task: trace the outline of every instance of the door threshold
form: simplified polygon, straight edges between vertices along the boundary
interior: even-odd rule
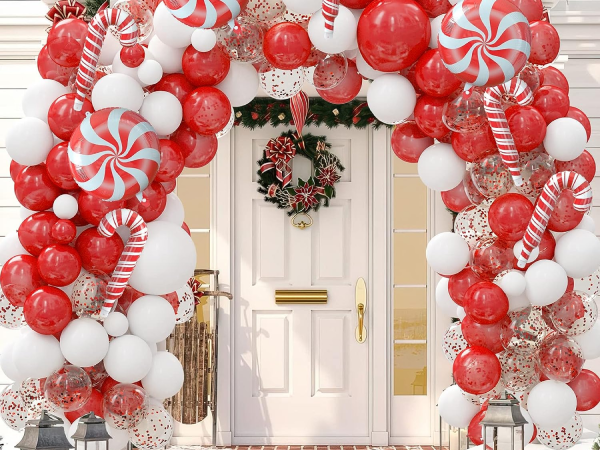
[[[209,450],[213,449],[224,450],[439,450],[439,446],[423,445],[395,445],[383,446],[361,445],[243,445],[221,446],[216,447],[199,445],[176,445],[169,447],[169,450]],[[443,446],[441,450],[449,450],[448,446]]]

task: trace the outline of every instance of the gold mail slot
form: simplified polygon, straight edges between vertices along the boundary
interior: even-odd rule
[[[276,304],[290,303],[303,304],[320,304],[327,303],[328,295],[327,290],[275,290],[275,298]]]

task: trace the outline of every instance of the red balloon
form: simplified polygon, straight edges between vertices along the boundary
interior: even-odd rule
[[[470,287],[476,283],[483,281],[470,267],[467,267],[458,273],[450,276],[448,286],[448,291],[452,300],[460,306],[463,306],[465,294]]]
[[[207,165],[215,157],[218,147],[218,141],[215,134],[206,136],[198,134],[184,123],[180,124],[182,125],[169,137],[172,141],[179,145],[185,159],[184,163],[187,168],[198,168]]]
[[[183,104],[183,117],[188,126],[201,135],[213,135],[222,130],[227,124],[231,115],[231,105],[226,95],[218,89],[213,87],[200,87],[191,92],[186,98]]]
[[[37,261],[39,274],[45,282],[57,286],[66,286],[74,282],[80,274],[82,265],[80,257],[74,248],[67,245],[56,244],[45,248],[40,254]]]
[[[103,275],[111,274],[116,266],[123,251],[124,247],[123,241],[117,233],[110,237],[100,235],[96,228],[88,228],[81,233],[76,242],[75,247],[81,258],[83,268],[94,274]]]
[[[334,104],[343,104],[352,101],[359,93],[362,86],[363,77],[358,72],[355,64],[352,60],[348,60],[347,73],[341,82],[337,85],[330,89],[322,90],[324,89],[316,89],[319,96],[328,102]]]
[[[423,151],[434,143],[433,138],[426,135],[421,130],[414,121],[407,121],[395,126],[391,135],[391,147],[397,157],[406,162],[411,163],[417,163],[419,158]]]
[[[18,229],[18,235],[21,245],[30,253],[35,256],[39,255],[45,247],[55,243],[51,236],[51,232],[52,228],[59,219],[54,213],[45,211],[32,214],[21,223]]]
[[[452,9],[452,4],[446,0],[417,0],[417,3],[425,10],[429,17],[434,18],[441,15],[445,14]]]
[[[136,290],[130,286],[126,286],[125,290],[118,303],[118,308],[126,315],[129,309],[129,308],[134,301],[141,297],[145,295],[145,294]]]
[[[408,67],[400,71],[400,74],[404,76],[411,84],[415,90],[417,95],[423,94],[423,92],[419,86],[416,80],[416,67],[419,60]]]
[[[143,45],[137,44],[132,46],[126,47],[122,47],[119,53],[119,57],[120,59],[126,67],[133,68],[139,67],[145,58],[145,51]]]
[[[427,135],[435,139],[440,139],[447,135],[450,131],[444,124],[442,120],[444,106],[448,100],[447,98],[439,98],[426,95],[422,95],[417,102],[414,111],[414,115],[415,121],[421,130]]]
[[[577,120],[583,125],[586,130],[587,136],[588,141],[591,136],[591,124],[589,119],[585,113],[576,107],[570,106],[566,117],[569,117]]]
[[[93,389],[90,397],[84,405],[80,408],[74,411],[64,412],[65,417],[71,422],[73,422],[91,411],[93,411],[96,416],[100,417],[104,417],[103,404],[103,397],[101,393],[97,389]]]
[[[468,162],[473,162],[478,160],[497,151],[496,144],[490,125],[486,125],[480,129],[474,131],[458,132],[452,133],[451,142],[454,151],[460,158]]]
[[[480,422],[484,417],[487,411],[487,407],[483,407],[471,420],[468,427],[467,434],[468,432],[468,437],[474,445],[478,446],[483,444],[483,432],[482,427]]]
[[[45,79],[51,79],[59,82],[65,86],[67,86],[71,77],[77,69],[77,67],[63,67],[52,60],[49,55],[47,45],[45,45],[41,50],[37,58],[37,66],[40,76]]]
[[[184,222],[183,221],[182,227],[187,234],[191,236],[191,232],[189,226]]]
[[[523,195],[515,193],[507,193],[496,198],[490,207],[488,217],[489,225],[492,230],[500,239],[508,241],[516,241],[522,239],[524,235],[534,211],[534,207],[530,200]]]
[[[2,267],[0,274],[0,283],[3,293],[13,306],[23,306],[28,295],[45,284],[38,271],[36,258],[29,255],[17,255],[7,261]]]
[[[561,382],[566,383],[573,381],[581,371],[585,361],[582,355],[581,349],[578,343],[568,336],[554,332],[547,335],[542,342],[537,353],[537,364],[541,372],[550,379]]]
[[[92,113],[94,109],[91,102],[86,98],[83,103],[81,111],[75,111],[74,106],[76,94],[70,93],[58,97],[51,105],[48,112],[48,124],[52,132],[60,139],[64,141],[68,141],[75,130],[81,123],[88,113]]]
[[[28,166],[20,172],[15,181],[14,186],[14,192],[20,204],[26,208],[35,211],[43,211],[52,208],[54,200],[63,193],[51,180],[47,173],[44,165]]]
[[[416,66],[416,82],[424,93],[436,97],[445,97],[451,94],[461,86],[462,82],[451,72],[447,69],[442,60],[438,49],[431,49],[424,53],[419,59]]]
[[[585,213],[574,209],[574,196],[572,190],[564,190],[559,196],[553,211],[550,217],[547,227],[548,230],[558,232],[563,232],[568,231],[576,227],[581,221]]]
[[[541,69],[541,84],[544,86],[554,86],[560,88],[568,94],[569,92],[569,85],[568,81],[566,77],[561,71],[554,67],[550,66]]]
[[[103,217],[111,211],[118,209],[124,208],[126,203],[125,201],[121,201],[107,202],[83,190],[78,197],[78,210],[82,217],[91,225],[98,226]]]
[[[165,190],[161,183],[154,181],[142,192],[143,196],[143,200],[140,202],[137,198],[133,198],[127,201],[126,207],[136,212],[141,215],[145,222],[151,222],[160,216],[166,207],[167,199]]]
[[[467,291],[464,296],[463,306],[467,315],[471,316],[472,319],[481,324],[493,324],[499,322],[508,313],[509,303],[507,296],[501,288],[492,282],[486,281],[481,281],[471,286]]]
[[[288,70],[296,69],[304,64],[310,55],[312,45],[307,32],[303,27],[296,23],[282,22],[270,27],[264,35],[263,44],[263,48],[264,56],[270,64],[279,69]]]
[[[541,20],[543,15],[543,5],[542,0],[508,0],[512,3],[523,13],[529,22]]]
[[[74,67],[79,65],[82,54],[86,36],[87,36],[88,26],[86,22],[80,19],[72,18],[68,18],[55,23],[48,33],[47,43],[47,47],[50,58],[56,63],[65,67]]]
[[[504,351],[503,341],[509,337],[511,321],[509,317],[505,316],[499,321],[493,324],[481,324],[475,321],[471,316],[467,315],[461,322],[461,330],[465,339],[470,346],[479,346],[487,348],[494,353],[498,353]]]
[[[533,150],[538,147],[542,143],[546,133],[546,122],[544,116],[535,108],[531,106],[513,106],[505,112],[510,130],[516,147],[519,152],[528,152]]]
[[[412,0],[375,0],[366,7],[359,18],[357,30],[357,37],[360,53],[368,64],[374,69],[386,72],[396,72],[410,66],[420,57],[429,45],[431,31],[428,16],[421,6]]]
[[[539,247],[539,254],[538,258],[534,261],[528,264],[522,269],[517,266],[517,258],[515,257],[513,261],[513,267],[517,270],[525,271],[535,262],[541,260],[549,260],[553,259],[556,245],[555,239],[551,232],[547,230],[542,234],[542,238]],[[554,328],[554,326],[549,323],[550,328]]]
[[[340,3],[344,6],[348,8],[355,9],[363,9],[373,1],[374,0],[341,0]]]
[[[558,55],[560,48],[560,39],[557,30],[547,21],[538,20],[530,23],[531,37],[531,48],[529,60],[532,64],[541,65],[547,65],[554,61]]]
[[[189,81],[184,74],[177,73],[173,74],[165,74],[159,82],[152,86],[151,90],[154,92],[157,91],[165,91],[170,93],[177,97],[179,101],[183,104],[185,97],[195,89],[194,85]]]
[[[184,74],[191,83],[197,86],[213,86],[223,81],[229,71],[230,65],[230,60],[227,55],[218,44],[213,49],[207,52],[198,52],[191,44],[185,51],[182,58],[182,65]]]
[[[171,180],[173,181],[165,182],[161,182],[161,183],[165,189],[165,192],[168,194],[174,191],[176,187],[176,180]]]
[[[51,229],[51,238],[59,244],[68,244],[72,242],[76,237],[77,229],[75,224],[72,220],[64,219],[60,219],[55,222]]]
[[[568,94],[560,88],[553,86],[543,86],[536,92],[532,106],[540,112],[544,118],[547,124],[556,119],[561,118],[566,116],[569,110],[570,104]]]
[[[14,182],[21,171],[27,167],[29,166],[22,165],[13,160],[11,160],[10,165],[9,172],[10,170],[10,176],[13,181]]]
[[[575,392],[577,399],[577,406],[576,410],[581,412],[590,410],[597,406],[600,401],[600,378],[592,371],[587,369],[583,369],[580,374],[567,384]]]
[[[162,182],[166,182],[174,180],[179,176],[184,168],[184,163],[185,159],[182,150],[177,143],[172,140],[166,139],[159,139],[160,147],[159,146],[160,153],[160,164],[159,169],[155,178],[155,181]]]
[[[467,195],[464,183],[459,183],[456,187],[448,191],[444,191],[440,193],[445,206],[449,209],[454,212],[459,212],[469,206],[473,204]]]
[[[75,224],[77,226],[84,226],[88,225],[88,222],[82,217],[80,207],[78,207],[78,211],[76,215],[72,218],[71,219]],[[81,193],[85,192],[81,190],[77,190],[79,191],[72,191],[68,193],[75,198],[77,201],[79,198]]]
[[[483,394],[494,388],[500,379],[501,371],[501,365],[494,353],[486,348],[478,346],[473,346],[465,349],[457,356],[453,364],[453,376],[458,386],[465,392],[476,395]]]
[[[478,243],[476,247],[471,253],[470,263],[472,270],[476,272],[483,279],[491,281],[502,271],[512,269],[514,264],[514,260],[513,245],[510,243],[497,238],[493,238]]]
[[[46,159],[46,171],[48,176],[55,185],[60,188],[66,190],[73,190],[78,189],[78,186],[74,179],[70,168],[68,156],[68,142],[61,142],[54,146],[49,153]]]
[[[555,164],[557,171],[573,171],[582,175],[591,184],[596,174],[596,164],[593,156],[585,149],[582,154],[574,160],[568,161],[555,161]]]
[[[38,333],[46,335],[52,335],[61,332],[71,320],[72,312],[72,305],[68,296],[61,290],[52,286],[43,286],[32,292],[27,298],[24,304],[23,311],[25,319],[30,328]]]

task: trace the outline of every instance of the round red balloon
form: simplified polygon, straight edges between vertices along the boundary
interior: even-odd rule
[[[533,150],[538,147],[542,143],[546,133],[546,122],[544,117],[535,107],[529,106],[513,106],[505,112],[510,130],[516,147],[519,152],[528,152]]]
[[[160,165],[154,181],[162,182],[166,182],[174,180],[179,176],[184,168],[184,163],[185,159],[182,150],[177,143],[169,139],[160,139]]]
[[[587,136],[588,141],[591,136],[591,124],[589,119],[585,113],[576,107],[570,106],[566,117],[569,117],[579,121],[583,125],[586,130]]]
[[[460,306],[463,306],[464,298],[467,291],[471,286],[483,280],[469,267],[467,267],[458,273],[453,275],[449,278],[448,291],[452,300]]]
[[[451,94],[459,88],[463,82],[447,69],[442,60],[438,49],[431,49],[424,53],[419,59],[416,66],[416,81],[421,90],[426,94],[437,97],[445,97]]]
[[[494,353],[498,353],[504,351],[503,341],[506,341],[510,335],[510,329],[511,321],[509,317],[505,316],[499,321],[493,324],[481,324],[475,321],[471,316],[467,315],[461,322],[461,330],[465,339],[470,346],[479,346],[487,348]]]
[[[417,163],[420,156],[426,148],[434,144],[434,139],[426,135],[418,126],[416,122],[412,121],[407,121],[395,126],[392,132],[390,144],[392,149],[397,157],[406,162],[411,163]]]
[[[553,259],[556,245],[556,241],[554,237],[550,231],[546,230],[542,235],[542,239],[538,248],[539,252],[538,258],[534,261],[528,264],[522,269],[517,266],[517,260],[516,256],[513,260],[513,266],[516,270],[520,270],[525,271],[535,262],[541,260],[549,260]],[[549,327],[553,328],[554,326],[550,323]],[[569,292],[568,288],[566,292]]]
[[[43,286],[32,292],[27,298],[24,304],[23,311],[25,319],[30,328],[38,333],[46,335],[52,335],[61,332],[72,319],[72,305],[68,296],[61,290],[52,286]]]
[[[468,427],[467,434],[468,432],[468,437],[474,445],[478,446],[483,444],[483,432],[482,427],[480,422],[484,417],[487,411],[487,407],[483,407],[471,420]]]
[[[76,237],[77,229],[75,223],[71,220],[64,219],[60,219],[55,222],[51,229],[51,236],[54,241],[60,244],[68,244],[72,242]]]
[[[565,75],[558,69],[552,66],[547,66],[541,70],[541,84],[547,86],[554,86],[560,88],[568,94],[569,92],[569,84],[567,79]]]
[[[230,65],[230,59],[222,49],[220,45],[215,45],[209,52],[199,52],[191,44],[185,51],[182,58],[182,65],[184,74],[189,81],[196,86],[213,86],[223,81],[229,71]]]
[[[472,319],[481,324],[493,324],[499,322],[508,313],[509,303],[507,296],[501,288],[492,282],[486,281],[481,281],[471,286],[467,291],[464,296],[463,306],[467,315],[471,316]]]
[[[577,406],[576,410],[581,412],[590,410],[597,406],[600,401],[600,378],[592,371],[584,368],[577,377],[567,384],[574,391],[577,398]]]
[[[352,60],[348,60],[348,65],[346,74],[340,83],[329,89],[316,89],[319,96],[328,102],[334,104],[343,104],[352,101],[359,93],[362,86],[363,77],[358,72],[355,64]]]
[[[64,192],[56,186],[48,175],[46,169],[45,165],[37,165],[35,166],[29,166],[22,170],[16,178],[14,185],[14,189],[15,195],[20,204],[26,208],[35,211],[43,211],[52,208],[55,199]]]
[[[452,9],[452,4],[447,0],[417,0],[417,2],[426,12],[430,18],[434,18],[441,15],[445,14]]]
[[[168,194],[174,191],[176,187],[176,180],[171,180],[173,181],[165,182],[161,182],[164,188],[166,193]]]
[[[87,114],[92,113],[94,110],[91,102],[86,98],[80,111],[75,111],[74,106],[76,94],[70,93],[58,97],[51,105],[48,111],[48,124],[52,132],[60,139],[64,141],[68,141],[75,130],[85,118]]]
[[[151,222],[160,216],[166,207],[167,199],[165,190],[161,183],[155,181],[147,188],[142,192],[144,200],[140,201],[136,198],[131,199],[126,202],[126,206],[127,208],[136,212],[141,215],[145,222]]]
[[[92,273],[100,275],[104,275],[111,274],[116,266],[123,251],[124,247],[123,241],[117,233],[110,237],[101,236],[96,228],[90,228],[83,231],[77,239],[75,247],[81,258],[83,268]]]
[[[570,190],[565,190],[559,195],[547,226],[548,231],[563,232],[568,231],[576,227],[581,221],[585,213],[574,208],[574,193]]]
[[[65,67],[58,64],[51,59],[49,54],[47,44],[41,50],[37,58],[37,66],[40,76],[45,79],[49,79],[57,81],[66,86],[67,86],[71,77],[77,69],[77,67]]]
[[[536,92],[532,106],[539,111],[544,118],[547,124],[559,118],[565,117],[568,113],[570,105],[569,97],[567,93],[561,89],[555,86],[543,86]]]
[[[20,172],[28,166],[22,165],[13,160],[11,160],[9,169],[11,180],[12,178],[13,182],[15,181]]]
[[[537,65],[546,65],[552,63],[556,58],[560,50],[560,39],[557,31],[550,22],[538,20],[530,23],[531,37],[531,51],[529,57],[530,62]]]
[[[74,282],[80,274],[82,265],[80,257],[74,248],[67,245],[56,244],[45,248],[38,257],[38,270],[43,280],[47,283],[56,286],[66,286]]]
[[[68,153],[68,142],[61,142],[54,146],[49,153],[46,159],[46,167],[47,175],[56,186],[65,190],[75,190],[79,188],[72,175],[69,162]]]
[[[78,198],[78,210],[82,217],[91,225],[98,226],[105,215],[111,211],[125,207],[125,201],[118,201],[110,202],[104,201],[97,197],[82,190]]]
[[[557,171],[573,171],[583,176],[590,184],[593,181],[596,173],[596,164],[593,156],[585,149],[582,154],[574,160],[568,161],[555,161],[555,164]]]
[[[486,348],[478,346],[473,346],[465,349],[457,356],[453,364],[453,376],[458,386],[464,391],[471,394],[478,395],[486,393],[493,389],[500,379],[501,373],[501,366],[499,361],[493,352]]]
[[[175,95],[182,104],[186,96],[195,89],[194,85],[190,83],[184,74],[177,73],[173,74],[167,74],[162,77],[160,81],[151,87],[151,91],[165,91]]]
[[[39,255],[44,248],[54,243],[51,234],[52,228],[59,219],[53,212],[42,211],[31,215],[24,220],[20,225],[18,229],[18,235],[21,245],[30,253],[35,256]]]
[[[427,95],[422,95],[417,102],[414,111],[414,115],[415,121],[422,132],[431,137],[439,140],[448,134],[450,131],[445,125],[442,120],[444,106],[448,100],[447,98],[440,98]]]
[[[202,135],[213,135],[222,130],[227,124],[231,116],[231,105],[226,95],[218,89],[213,87],[200,87],[191,92],[186,98],[183,104],[183,117],[186,124],[196,132]]]
[[[215,134],[205,136],[197,133],[184,123],[180,124],[182,125],[169,137],[172,141],[179,145],[184,157],[184,166],[190,168],[198,168],[207,165],[215,157],[218,147],[218,141]]]
[[[478,242],[476,246],[471,253],[470,264],[472,269],[483,279],[491,281],[502,271],[512,269],[514,260],[513,244],[497,238],[493,238],[484,241]]]
[[[7,261],[2,267],[0,274],[0,283],[2,291],[8,300],[15,306],[23,306],[28,295],[45,284],[38,271],[37,264],[37,258],[29,255],[17,255]]]
[[[510,0],[525,16],[529,22],[541,20],[544,11],[543,6],[542,0]]]
[[[90,413],[88,412],[93,411],[96,416],[100,417],[104,417],[103,404],[103,397],[101,393],[97,389],[93,389],[90,397],[84,405],[80,408],[74,411],[64,412],[65,417],[71,422],[73,422],[85,414]]]
[[[264,55],[268,62],[275,67],[282,70],[290,70],[295,69],[303,65],[309,57],[312,45],[310,39],[306,30],[298,24],[289,22],[281,22],[268,29],[264,36],[263,43],[263,49]]]
[[[459,212],[472,204],[466,192],[464,183],[459,183],[456,187],[448,191],[444,191],[440,193],[442,200],[447,208],[454,212]]]
[[[460,158],[468,162],[473,162],[478,160],[497,151],[495,140],[490,126],[486,125],[479,129],[472,131],[456,132],[452,133],[451,142],[454,151]]]
[[[74,18],[67,18],[54,24],[48,33],[47,44],[46,44],[50,58],[56,63],[64,67],[74,67],[79,64],[88,30],[88,26],[86,22],[80,19]]]
[[[508,193],[502,195],[494,200],[489,210],[488,217],[489,225],[492,230],[500,239],[508,241],[516,241],[522,238],[527,228],[534,210],[534,206],[528,198],[523,195],[514,193]]]

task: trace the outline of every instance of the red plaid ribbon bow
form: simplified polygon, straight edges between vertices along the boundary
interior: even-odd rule
[[[194,295],[195,303],[196,306],[200,304],[201,300],[201,299],[204,295],[204,291],[201,290],[201,283],[195,278],[190,278],[188,282],[188,284],[190,287]]]
[[[285,136],[281,136],[276,139],[271,139],[268,143],[265,152],[266,158],[272,161],[263,164],[260,169],[262,173],[272,169],[276,169],[276,178],[282,182],[282,187],[284,188],[291,183],[292,177],[290,162],[296,154],[296,149],[291,139]]]
[[[80,3],[74,0],[61,0],[56,2],[52,8],[46,13],[46,18],[55,24],[65,19],[71,18],[84,19],[86,7]]]

